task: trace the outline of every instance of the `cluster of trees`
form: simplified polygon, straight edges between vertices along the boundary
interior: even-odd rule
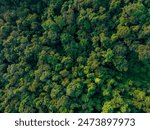
[[[0,112],[150,112],[150,4],[149,0],[0,0]]]

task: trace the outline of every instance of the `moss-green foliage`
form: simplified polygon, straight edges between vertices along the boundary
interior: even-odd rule
[[[150,0],[0,0],[0,112],[150,112]]]

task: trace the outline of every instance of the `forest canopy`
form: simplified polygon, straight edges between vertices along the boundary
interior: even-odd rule
[[[60,113],[73,112],[77,113],[86,112],[119,112],[123,113],[128,112],[150,112],[150,0],[0,0],[0,112],[37,112]]]

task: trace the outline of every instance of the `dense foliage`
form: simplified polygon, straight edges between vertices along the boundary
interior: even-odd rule
[[[150,112],[150,0],[0,0],[0,112]]]

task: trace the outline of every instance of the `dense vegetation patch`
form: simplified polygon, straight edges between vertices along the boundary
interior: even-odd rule
[[[150,112],[150,0],[0,0],[0,112]]]

